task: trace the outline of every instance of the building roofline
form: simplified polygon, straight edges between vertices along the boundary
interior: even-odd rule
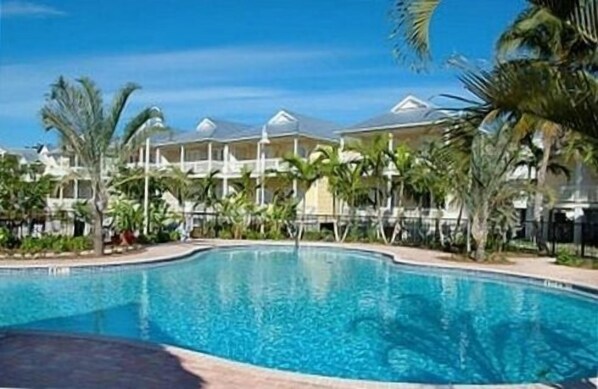
[[[367,132],[381,131],[385,130],[398,129],[413,128],[422,127],[430,125],[438,124],[442,122],[442,120],[436,120],[434,121],[420,122],[412,123],[398,124],[373,127],[352,128],[348,129],[341,130],[334,132],[340,135],[352,133]]]

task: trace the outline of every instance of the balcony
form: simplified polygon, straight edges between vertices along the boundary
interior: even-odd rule
[[[244,170],[249,170],[253,172],[258,172],[259,164],[258,160],[252,159],[254,160],[242,160],[230,161],[227,167],[226,172],[230,174],[240,174]]]
[[[598,186],[594,185],[583,185],[578,187],[574,185],[563,185],[557,189],[558,200],[557,203],[562,203],[566,204],[579,203],[583,204],[594,203],[598,203]]]
[[[203,161],[190,161],[184,163],[184,170],[190,171],[194,174],[207,174],[212,171],[217,170],[222,171],[224,167],[224,161],[211,160],[213,161],[201,160]]]

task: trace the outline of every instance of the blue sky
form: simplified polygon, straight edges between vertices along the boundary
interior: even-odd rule
[[[390,0],[251,0],[143,0],[0,0],[0,145],[18,146],[53,140],[41,127],[39,112],[49,85],[61,74],[74,78],[85,74],[97,81],[107,96],[126,82],[133,81],[144,87],[132,99],[128,113],[147,105],[156,105],[162,108],[170,125],[181,130],[191,130],[202,117],[210,116],[256,124],[262,123],[282,108],[350,125],[386,110],[408,93],[427,99],[442,93],[463,93],[454,74],[441,64],[451,55],[460,54],[472,60],[490,60],[495,37],[524,6],[524,0],[497,1],[493,0],[444,0],[433,23],[432,36],[435,67],[425,74],[417,74],[397,63],[392,54]]]

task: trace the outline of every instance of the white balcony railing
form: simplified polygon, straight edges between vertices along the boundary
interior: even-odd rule
[[[565,203],[598,203],[598,186],[587,185],[583,185],[578,187],[575,185],[564,185],[558,188],[558,202]]]
[[[236,174],[240,173],[244,170],[250,170],[253,172],[259,172],[259,160],[238,160],[229,162],[227,172],[230,173]]]
[[[269,158],[264,160],[264,164],[265,166],[264,171],[268,172],[269,171],[283,171],[288,170],[288,165],[280,158]]]

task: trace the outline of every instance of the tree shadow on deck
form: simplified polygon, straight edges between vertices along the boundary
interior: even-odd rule
[[[8,330],[3,336],[0,332],[0,387],[55,388],[159,388],[204,388],[206,383],[204,379],[185,366],[185,361],[160,345],[137,344],[131,342],[91,336],[27,331],[29,329],[59,329],[66,332],[76,323],[90,323],[97,325],[98,317],[111,317],[116,311],[121,317],[123,311],[130,312],[139,311],[136,303],[110,309],[65,317],[55,318],[24,324],[14,331]],[[151,331],[154,335],[161,331],[155,325],[146,322],[143,331]],[[133,323],[126,323],[129,318],[118,324],[126,326]],[[105,331],[85,331],[101,335]],[[166,335],[158,338],[166,342]]]

